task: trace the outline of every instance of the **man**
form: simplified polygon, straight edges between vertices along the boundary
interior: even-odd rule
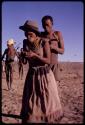
[[[14,60],[16,54],[17,54],[15,49],[14,46],[14,40],[13,39],[9,39],[7,42],[7,48],[5,50],[3,55],[2,56],[2,61],[3,59],[6,55],[5,65],[6,79],[7,85],[9,90],[10,88],[11,90],[11,86],[13,81],[13,74]]]
[[[49,41],[51,53],[51,62],[50,66],[54,74],[56,80],[59,81],[59,77],[58,70],[59,72],[58,65],[58,54],[63,54],[64,52],[64,41],[62,35],[60,31],[54,31],[53,28],[53,18],[51,16],[47,15],[43,17],[42,20],[42,24],[44,31],[45,32],[41,32],[41,34],[42,38],[50,40]]]

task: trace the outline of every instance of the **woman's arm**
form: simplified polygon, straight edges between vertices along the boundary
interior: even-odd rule
[[[40,60],[45,63],[50,64],[50,55],[51,57],[50,53],[50,49],[49,42],[47,41],[45,41],[44,48],[43,47],[43,52],[45,56],[46,57],[42,57],[38,55],[35,56]]]

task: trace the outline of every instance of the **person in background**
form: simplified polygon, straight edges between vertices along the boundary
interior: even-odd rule
[[[5,65],[6,79],[7,84],[8,88],[8,90],[12,88],[11,87],[13,82],[13,71],[14,63],[14,59],[17,54],[16,55],[16,51],[14,47],[14,43],[15,43],[13,39],[9,39],[7,42],[7,47],[4,52],[2,56],[2,61],[6,55]]]
[[[26,39],[25,38],[26,43],[25,41],[27,47],[25,48],[28,50],[24,51],[23,50],[24,58],[27,58],[27,60],[29,63],[29,69],[26,78],[23,93],[22,102],[22,106],[21,110],[20,115],[22,119],[22,123],[30,123],[28,122],[35,123],[40,123],[45,122],[52,123],[57,122],[54,120],[59,120],[62,118],[63,114],[63,112],[60,100],[58,94],[57,86],[55,78],[49,66],[50,62],[50,51],[49,42],[41,39],[40,34],[38,27],[37,21],[27,20],[24,25],[20,26],[19,28],[24,31]]]
[[[42,38],[50,40],[49,41],[51,53],[51,62],[50,66],[54,74],[56,81],[60,81],[59,76],[60,75],[59,72],[59,67],[58,58],[58,54],[63,54],[64,52],[64,41],[62,35],[63,34],[59,31],[55,31],[53,28],[53,18],[51,16],[47,15],[43,17],[42,20],[42,24],[44,31],[45,32],[41,32],[41,34]]]

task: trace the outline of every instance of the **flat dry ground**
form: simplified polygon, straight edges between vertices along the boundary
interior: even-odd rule
[[[60,96],[61,101],[64,112],[64,117],[59,121],[60,125],[62,123],[64,124],[69,123],[67,124],[73,123],[77,124],[79,123],[83,123],[83,118],[84,108],[83,110],[84,102],[84,90],[83,67],[83,63],[75,62],[63,62],[59,64],[60,70],[60,81],[58,85],[59,96]],[[2,77],[2,121],[5,123],[21,123],[21,119],[19,119],[19,116],[21,108],[22,96],[24,84],[25,79],[28,67],[27,66],[26,64],[24,67],[24,75],[22,81],[20,78],[19,80],[18,69],[18,65],[15,64],[14,78],[14,82],[10,91],[8,91],[5,76],[5,72],[3,72]]]

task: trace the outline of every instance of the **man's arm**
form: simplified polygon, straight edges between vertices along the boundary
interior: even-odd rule
[[[2,61],[7,52],[7,50],[6,48],[1,58]]]
[[[58,31],[59,44],[58,42],[59,46],[55,46],[51,45],[51,49],[53,49],[56,53],[63,54],[64,52],[64,41],[62,35],[60,31]]]

